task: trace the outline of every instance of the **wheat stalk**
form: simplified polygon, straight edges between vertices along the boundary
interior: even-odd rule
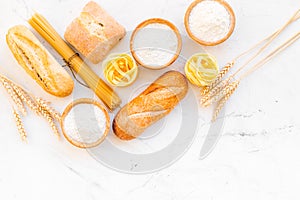
[[[42,116],[47,120],[53,131],[55,135],[59,136],[60,135],[57,127],[53,119],[60,121],[60,115],[54,108],[50,107],[46,101],[40,98],[37,98],[27,92],[21,87],[12,82],[12,81],[5,78],[5,79],[12,87],[15,92],[20,98],[23,101],[27,104],[29,108],[37,114]]]
[[[58,128],[55,123],[54,120],[48,111],[41,107],[39,107],[39,111],[42,116],[46,119],[51,128],[53,132],[57,137],[58,139],[60,138],[60,134]]]
[[[34,98],[38,104],[38,110],[41,115],[46,119],[52,130],[59,140],[60,136],[60,133],[58,128],[54,120],[56,120],[60,122],[61,118],[61,115],[53,108],[48,105],[49,103],[44,100],[41,98],[36,98],[36,97]]]
[[[18,85],[9,79],[1,75],[0,76],[0,80],[2,84],[14,102],[22,113],[26,111],[25,106],[25,104],[33,111],[38,115],[39,115],[45,118],[49,124],[55,135],[59,138],[60,136],[59,130],[56,124],[55,125],[55,121],[56,119],[59,123],[61,119],[61,115],[44,100],[42,98],[38,98],[28,92],[22,87]],[[13,111],[15,120],[22,139],[26,138],[26,133],[23,124],[21,120],[21,117],[18,112],[14,109]]]
[[[27,142],[27,135],[22,121],[20,116],[18,112],[13,108],[13,113],[17,128],[22,140],[23,141]]]
[[[202,94],[203,95],[207,94],[207,93],[215,87],[233,66],[236,60],[237,60],[243,56],[247,55],[249,53],[260,46],[261,44],[265,43],[255,54],[254,56],[253,56],[248,60],[246,62],[243,66],[239,68],[237,72],[235,74],[239,73],[242,69],[243,69],[252,61],[264,51],[282,32],[285,29],[292,23],[296,21],[300,18],[300,10],[299,8],[288,21],[286,24],[285,24],[278,30],[252,47],[244,52],[238,56],[231,62],[226,65],[220,72],[217,76],[215,80],[208,86],[203,89]]]
[[[226,87],[218,92],[218,93],[211,98],[203,104],[206,107],[221,100],[223,98],[231,91],[235,84],[235,82],[231,82],[233,83],[227,83]]]
[[[36,112],[36,114],[40,114],[38,112],[38,107],[36,102],[30,97],[29,93],[24,90],[21,86],[19,86],[15,83],[7,78],[1,76],[1,78],[7,81],[13,89],[15,92],[19,97],[32,111]]]
[[[241,80],[251,74],[256,70],[261,67],[270,60],[276,55],[285,49],[296,41],[300,38],[300,32],[298,32],[292,37],[285,42],[274,50],[264,58],[257,63],[249,69],[246,72],[239,76],[239,81],[235,81],[229,84],[230,80],[230,76],[228,83],[226,80],[222,81],[222,79],[232,67],[234,65],[235,61],[251,52],[263,44],[263,46],[239,68],[237,70],[231,77],[232,78],[237,76],[238,74],[264,51],[283,30],[293,22],[300,19],[300,8],[297,11],[287,23],[277,31],[249,49],[238,56],[232,62],[227,64],[220,72],[212,83],[208,86],[203,88],[202,92],[201,92],[203,96],[201,100],[201,105],[207,106],[211,104],[216,101],[219,101],[214,114],[212,121],[215,121],[217,117],[227,101],[237,88]]]
[[[230,97],[235,91],[240,83],[240,80],[236,81],[235,81],[228,85],[230,86],[226,89],[226,93],[224,97],[219,101],[214,113],[214,115],[212,119],[212,121],[215,121],[217,118],[220,112],[223,108],[225,104]]]
[[[51,104],[40,98],[36,98],[36,100],[39,106],[50,114],[52,118],[53,117],[56,120],[60,122],[61,121],[61,117],[60,113],[58,113],[55,109],[48,105]]]
[[[224,66],[223,68],[218,74],[214,80],[215,81],[213,81],[207,86],[205,86],[201,92],[202,95],[205,95],[209,93],[209,91],[216,87],[222,80],[222,79],[228,72],[233,66],[234,65],[234,61],[233,61],[229,63]]]
[[[24,94],[22,90],[15,89],[16,93],[19,94],[20,97],[26,104],[30,109],[31,110],[35,112],[37,114],[39,114],[38,107],[37,103],[32,99],[34,98],[31,98],[31,96],[25,93]]]
[[[26,109],[22,101],[18,95],[14,90],[11,85],[10,82],[5,79],[6,78],[0,77],[1,82],[6,91],[13,101],[16,106],[17,106],[19,111],[21,112],[23,116],[26,116],[27,112],[26,113]]]
[[[12,85],[14,90],[19,96],[22,101],[25,102],[28,107],[37,114],[38,114],[38,106],[37,104],[29,94],[21,88],[15,85]]]
[[[220,93],[229,83],[233,78],[233,76],[231,76],[226,79],[222,81],[215,87],[211,90],[204,96],[201,99],[201,105],[205,107],[209,106],[212,103],[207,103],[212,100],[211,99]]]

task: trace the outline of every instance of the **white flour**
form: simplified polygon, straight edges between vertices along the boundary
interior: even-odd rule
[[[194,36],[203,41],[210,42],[216,42],[224,38],[228,34],[230,27],[231,22],[230,15],[224,6],[218,2],[214,1],[207,0],[199,3],[193,8],[190,14],[189,19],[189,26],[191,31]]]
[[[73,140],[81,143],[90,144],[95,142],[99,140],[103,135],[106,129],[106,122],[107,120],[104,112],[98,107],[91,104],[79,104],[72,108],[72,109],[66,117],[64,121],[64,125],[65,133]]]
[[[139,30],[135,35],[133,47],[139,60],[146,65],[154,68],[158,68],[170,62],[175,55],[176,55],[176,51],[178,46],[178,40],[175,32],[167,25],[158,23],[153,23],[155,24],[150,24]]]

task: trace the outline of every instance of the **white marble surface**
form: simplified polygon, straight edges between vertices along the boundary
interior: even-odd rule
[[[0,199],[77,199],[112,199],[133,200],[137,199],[190,200],[202,199],[215,200],[235,199],[278,200],[299,199],[300,171],[300,158],[298,154],[300,150],[299,93],[300,80],[298,76],[300,64],[299,54],[300,40],[286,51],[245,80],[230,100],[227,109],[225,125],[222,137],[213,153],[204,160],[198,160],[200,149],[208,129],[209,123],[202,123],[197,137],[190,150],[180,160],[170,167],[154,174],[142,175],[131,175],[118,173],[103,166],[90,157],[86,151],[74,148],[64,140],[58,142],[51,132],[44,120],[31,115],[25,121],[26,127],[30,128],[29,144],[23,144],[20,140],[14,124],[10,105],[2,89],[0,91]],[[0,12],[0,71],[28,88],[32,88],[35,94],[50,100],[61,111],[71,101],[71,97],[61,100],[46,94],[35,84],[15,62],[5,42],[5,35],[9,27],[18,24],[25,24],[26,12],[24,12],[26,6],[43,14],[54,24],[61,35],[66,26],[79,12],[86,2],[81,0],[52,0],[45,1],[23,0],[12,0],[10,1],[1,1]],[[300,5],[300,0],[254,0],[250,1],[240,0],[228,0],[236,12],[237,24],[235,31],[231,38],[219,46],[207,48],[207,50],[218,58],[220,64],[224,64],[240,52],[284,23]],[[175,23],[184,35],[183,15],[191,0],[108,0],[97,0],[100,4],[121,22],[128,30],[132,30],[142,20],[153,17],[164,17]],[[286,31],[280,39],[283,40],[298,30],[299,22]]]

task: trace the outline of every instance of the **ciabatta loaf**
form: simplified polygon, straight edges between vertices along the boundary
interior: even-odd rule
[[[82,54],[93,63],[98,63],[104,59],[109,52],[125,35],[125,28],[122,26],[111,16],[102,8],[95,2],[91,1],[84,7],[79,17],[73,20],[71,24],[67,28],[64,36],[67,41],[73,46]]]
[[[44,47],[34,35],[28,28],[22,25],[18,25],[11,28],[8,32],[6,36],[6,40],[9,47],[14,56],[18,62],[33,79],[47,92],[53,95],[60,97],[64,97],[69,95],[72,93],[74,85],[72,78],[70,76]]]
[[[169,71],[164,74],[155,81],[143,92],[122,108],[118,113],[115,118],[113,122],[113,130],[116,135],[121,139],[125,140],[129,140],[133,139],[137,137],[145,131],[145,129],[164,117],[172,111],[175,107],[185,96],[188,90],[188,84],[186,78],[180,73],[176,71]]]

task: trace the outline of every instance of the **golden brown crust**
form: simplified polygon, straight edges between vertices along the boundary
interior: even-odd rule
[[[130,140],[136,138],[150,126],[154,123],[161,119],[171,112],[176,106],[185,96],[187,92],[188,88],[188,84],[186,79],[181,73],[174,71],[169,71],[164,74],[155,81],[145,90],[141,94],[135,98],[121,109],[116,116],[113,122],[113,128],[114,132],[120,139],[125,140]]]
[[[51,94],[59,97],[63,97],[67,96],[71,94],[73,90],[74,84],[72,79],[69,75],[59,64],[47,50],[43,46],[28,28],[21,25],[10,28],[6,36],[6,40],[9,47],[14,56],[18,62],[33,79],[47,92]]]
[[[84,7],[79,17],[73,20],[71,24],[67,28],[64,36],[67,41],[92,62],[96,64],[103,60],[111,49],[125,36],[125,28],[122,26],[102,8],[95,2],[91,1]]]
[[[127,134],[124,130],[119,127],[115,120],[113,122],[113,130],[117,137],[118,137],[123,140],[131,140],[136,138],[132,136]]]

